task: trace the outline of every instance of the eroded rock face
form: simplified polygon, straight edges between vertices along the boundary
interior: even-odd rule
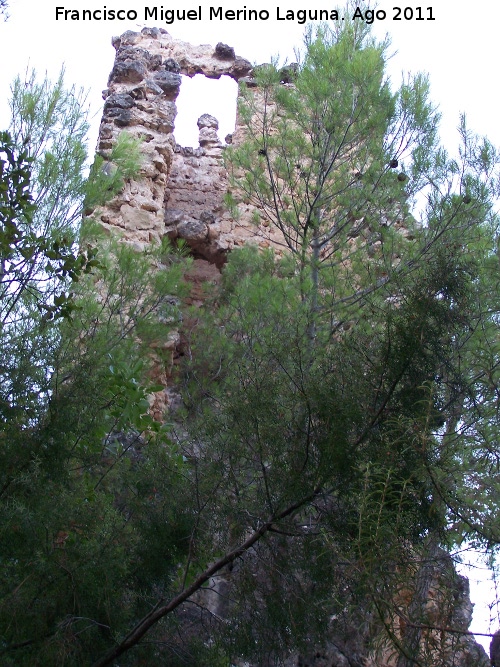
[[[490,661],[485,651],[468,632],[472,617],[473,606],[470,600],[468,579],[456,573],[452,559],[448,553],[438,548],[430,570],[431,577],[428,595],[422,609],[421,623],[425,626],[420,637],[420,655],[411,663],[412,667],[490,667]],[[386,630],[390,627],[394,638],[400,642],[405,620],[408,616],[412,595],[411,590],[400,590],[397,598],[392,601],[400,614],[385,619],[389,626],[385,627],[378,615],[374,614],[370,602],[364,609],[362,598],[358,598],[357,604],[330,618],[329,626],[322,643],[312,646],[309,651],[291,655],[283,662],[284,667],[398,667],[398,653]],[[237,663],[237,667],[261,667],[261,663],[251,662]],[[445,627],[454,631],[444,631]]]
[[[491,641],[490,646],[490,658],[492,667],[500,667],[500,630],[495,633],[495,634]]]

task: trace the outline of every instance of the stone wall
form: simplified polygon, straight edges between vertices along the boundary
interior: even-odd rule
[[[145,28],[139,33],[128,31],[112,41],[116,51],[115,63],[103,95],[105,100],[97,150],[106,159],[119,133],[124,130],[141,139],[144,160],[139,177],[127,183],[123,192],[98,213],[104,227],[118,229],[125,239],[140,248],[153,241],[159,241],[166,233],[172,240],[183,238],[190,247],[194,257],[204,259],[220,268],[224,263],[227,252],[235,246],[251,241],[263,247],[270,245],[264,228],[259,229],[251,221],[251,209],[244,210],[237,223],[224,208],[223,199],[228,187],[228,179],[223,160],[224,145],[217,136],[218,120],[206,113],[199,118],[199,146],[192,148],[177,145],[173,135],[177,111],[175,102],[181,86],[181,74],[191,77],[200,73],[209,78],[231,77],[244,85],[251,85],[252,66],[248,61],[236,55],[231,47],[219,43],[215,48],[207,45],[196,46],[174,39],[163,29]],[[242,136],[238,119],[234,138]]]
[[[229,250],[250,241],[266,248],[269,244],[263,226],[260,230],[251,221],[252,207],[243,207],[243,214],[236,223],[224,206],[224,199],[228,186],[228,175],[224,166],[223,153],[227,144],[221,142],[218,136],[218,120],[205,113],[198,120],[199,144],[196,148],[177,145],[174,136],[176,106],[183,75],[191,77],[198,73],[214,80],[226,75],[241,83],[251,85],[252,64],[236,55],[231,47],[219,43],[215,48],[208,45],[195,46],[172,38],[165,29],[144,28],[140,33],[129,31],[113,39],[116,56],[107,89],[103,91],[104,107],[99,133],[97,152],[107,160],[119,134],[124,131],[141,140],[142,165],[137,177],[127,181],[122,191],[101,209],[93,212],[104,228],[118,233],[126,241],[140,249],[167,236],[175,243],[183,239],[190,249],[194,261],[186,276],[192,290],[186,304],[202,305],[206,283],[217,283]],[[166,364],[157,364],[154,379],[167,387],[152,398],[152,414],[159,419],[168,407],[178,399],[171,381],[173,364],[182,352],[181,333],[173,331],[166,342],[158,342],[162,357],[168,360]],[[233,137],[242,136],[239,121]]]

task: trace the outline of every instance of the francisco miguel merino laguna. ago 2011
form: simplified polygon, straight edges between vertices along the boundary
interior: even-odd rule
[[[268,21],[271,17],[271,12],[265,9],[258,10],[247,9],[246,5],[240,9],[229,9],[225,10],[221,7],[210,6],[203,11],[202,5],[191,9],[166,9],[162,6],[158,7],[143,7],[142,16],[144,21],[152,20],[156,22],[160,21],[170,25],[178,21],[224,20],[229,21]],[[101,9],[92,10],[67,8],[60,6],[56,8],[56,20],[73,21],[95,21],[138,20],[139,12],[134,9],[108,9],[106,5]],[[295,21],[299,24],[310,22],[334,20],[344,20],[337,10],[323,9],[303,9],[295,10],[279,7],[275,7],[275,17],[276,21]],[[392,20],[435,20],[432,7],[419,7],[392,7],[393,13]],[[387,18],[387,12],[382,9],[363,11],[357,6],[352,17],[349,18],[362,20],[369,24],[377,20],[383,20]]]

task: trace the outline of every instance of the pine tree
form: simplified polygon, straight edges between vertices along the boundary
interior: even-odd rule
[[[164,428],[149,416],[149,395],[160,388],[149,379],[151,345],[166,337],[177,315],[176,296],[180,290],[183,261],[159,247],[142,256],[129,247],[101,234],[89,219],[82,229],[78,223],[85,204],[95,206],[122,184],[120,179],[137,170],[137,144],[124,137],[111,155],[116,169],[109,178],[97,159],[87,180],[84,176],[86,119],[77,95],[65,89],[62,77],[53,85],[46,81],[40,84],[33,75],[24,87],[18,80],[13,87],[13,121],[11,132],[0,135],[0,249],[3,270],[0,281],[1,334],[0,472],[0,637],[1,663],[7,665],[85,665],[108,647],[114,634],[147,609],[151,596],[161,590],[161,579],[170,577],[185,546],[190,523],[181,482],[182,457],[169,442]]]
[[[446,632],[443,619],[427,619],[423,602],[430,585],[425,564],[477,532],[488,510],[472,508],[485,500],[471,493],[470,478],[492,464],[494,447],[478,435],[487,423],[478,416],[494,405],[495,379],[488,397],[480,385],[497,366],[493,352],[485,367],[485,349],[493,345],[497,302],[493,296],[495,217],[492,205],[498,178],[498,156],[490,143],[474,136],[462,121],[460,157],[453,159],[437,143],[438,114],[428,100],[428,81],[421,75],[407,79],[395,93],[383,76],[387,44],[378,44],[364,28],[347,23],[333,33],[325,27],[308,35],[299,65],[285,71],[273,65],[261,68],[239,112],[246,123],[246,141],[226,152],[234,180],[228,204],[237,216],[238,200],[255,205],[256,223],[271,224],[270,241],[287,249],[281,258],[249,249],[233,251],[224,270],[222,290],[189,341],[191,362],[184,389],[187,433],[179,441],[188,464],[185,478],[194,522],[188,553],[174,588],[94,665],[109,665],[148,636],[171,636],[177,626],[185,660],[193,664],[232,664],[239,659],[271,666],[298,649],[307,652],[327,635],[340,644],[358,630],[362,652],[396,650],[401,664],[446,662],[448,647],[435,647],[430,629]],[[474,436],[478,469],[465,475]],[[496,541],[495,522],[489,521],[482,534]],[[399,601],[408,593],[414,601],[405,607]],[[414,576],[421,583],[412,591]]]

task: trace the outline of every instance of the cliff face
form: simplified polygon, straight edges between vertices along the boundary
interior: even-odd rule
[[[175,102],[182,82],[181,75],[193,76],[200,73],[210,78],[229,76],[244,86],[254,87],[251,63],[235,54],[232,48],[222,44],[195,46],[173,39],[164,29],[144,28],[141,33],[127,32],[113,41],[117,56],[104,95],[104,111],[99,134],[98,152],[106,159],[119,133],[124,130],[141,139],[144,159],[138,178],[127,182],[122,192],[97,214],[104,229],[118,231],[126,241],[141,249],[167,235],[172,240],[184,239],[195,261],[186,276],[192,285],[190,303],[201,304],[203,300],[203,286],[207,283],[217,283],[228,252],[235,247],[247,243],[253,243],[263,248],[273,244],[279,253],[279,234],[268,227],[263,215],[259,226],[252,221],[253,208],[243,203],[240,218],[236,222],[224,205],[224,197],[230,184],[223,160],[225,146],[217,135],[218,121],[206,113],[198,119],[199,147],[187,148],[177,145],[173,135],[177,111]],[[395,667],[398,661],[393,651],[383,648],[376,653],[370,647],[370,624],[356,619],[332,619],[331,633],[322,646],[308,655],[294,655],[286,664],[290,667]],[[450,557],[443,557],[435,567],[429,590],[427,610],[437,626],[467,631],[472,613],[467,580],[455,574]],[[469,635],[445,635],[438,631],[427,630],[423,637],[436,664],[445,667],[485,667],[490,664],[484,651]],[[170,352],[170,365],[159,370],[157,377],[166,387],[169,383],[172,364],[181,347],[180,333],[173,333],[161,346]],[[166,392],[156,396],[152,408],[157,418],[161,417],[169,402],[169,388]],[[235,132],[227,141],[238,143],[243,135],[242,124],[237,117]],[[400,621],[395,634],[405,631]],[[411,603],[403,600],[401,604],[403,609]]]
[[[490,662],[482,646],[476,643],[473,636],[465,634],[461,636],[460,631],[467,632],[472,619],[473,605],[470,600],[468,579],[455,573],[453,561],[445,551],[439,549],[432,564],[432,574],[424,610],[425,618],[421,622],[424,627],[420,639],[421,653],[423,657],[423,664],[442,667],[489,667]],[[324,646],[308,655],[295,657],[287,663],[287,667],[381,667],[400,667],[401,661],[391,642],[381,642],[376,649],[368,648],[370,637],[369,624],[347,618],[343,620],[343,631],[339,632],[338,624],[332,624],[331,634]],[[401,615],[392,625],[397,639],[405,632],[405,623],[413,591],[402,590],[396,605]],[[440,629],[454,629],[451,633]],[[418,663],[410,661],[412,667]]]

